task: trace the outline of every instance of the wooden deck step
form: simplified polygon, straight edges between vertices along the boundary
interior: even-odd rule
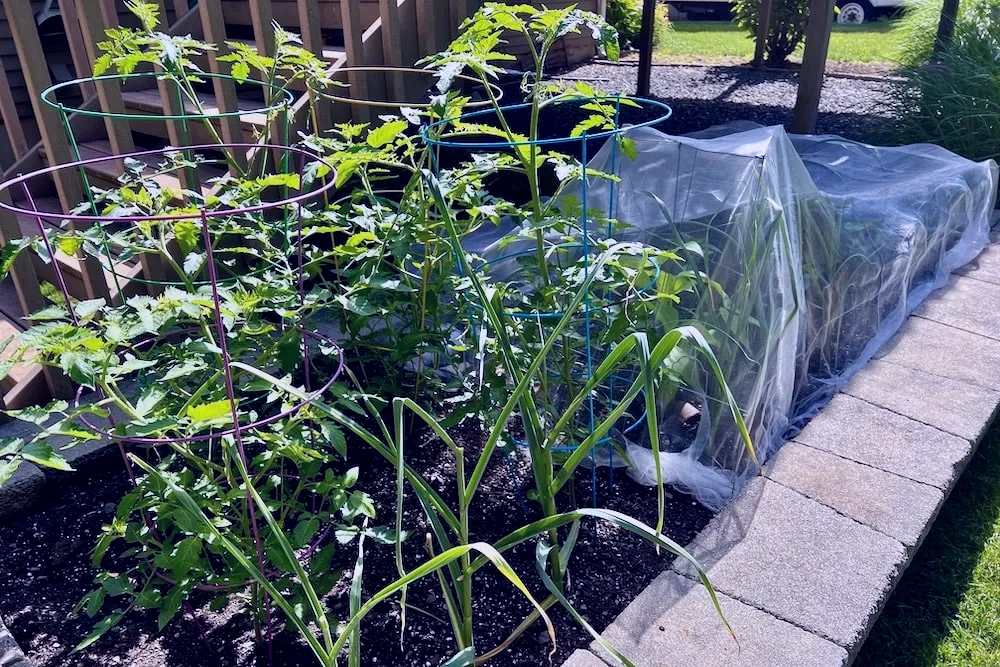
[[[39,235],[38,217],[26,214],[17,214],[16,216],[22,235],[29,237],[34,237]],[[61,203],[57,197],[49,196],[33,198],[33,202],[38,211],[48,213],[62,213]],[[57,229],[60,227],[59,220],[47,217],[42,219],[43,225],[48,228]],[[28,208],[27,202],[21,201],[18,206],[24,208]]]
[[[130,280],[141,273],[141,266],[137,263],[120,265],[115,269],[117,276],[111,271],[111,261],[102,257],[105,278],[113,300],[119,296],[119,285],[125,296],[129,296],[138,289],[135,285],[130,285]],[[79,259],[57,250],[56,256],[71,294],[77,298],[87,298],[82,281],[82,268]],[[20,307],[16,300],[16,294],[3,292],[5,283],[0,283],[0,317],[17,318],[21,317]],[[17,214],[17,220],[22,234],[27,237],[39,236],[37,217],[29,214]],[[34,198],[34,205],[40,211],[50,213],[63,213],[59,199],[55,197]],[[53,266],[36,258],[35,269],[39,279],[57,285],[57,280]],[[62,228],[61,219],[53,217],[42,218],[44,226],[50,229],[57,230]],[[18,205],[26,209],[26,203],[22,201]]]
[[[6,391],[32,376],[32,368],[35,364],[28,362],[23,362],[14,365],[7,377],[0,381],[0,390]],[[5,315],[0,315],[0,345],[10,337],[22,332],[25,327],[19,323],[9,320]],[[18,348],[17,341],[13,341],[0,351],[0,361],[5,361],[11,357]]]
[[[151,117],[150,121],[132,121],[134,130],[163,138],[168,138],[166,122],[155,118],[164,115],[162,99],[157,89],[122,92],[123,101],[127,110],[132,113],[147,114]],[[241,115],[241,119],[245,141],[254,141],[256,135],[262,131],[267,121],[266,113],[252,113],[264,106],[261,102],[239,99],[238,104],[239,110],[249,112]],[[216,140],[200,120],[190,120],[186,125],[191,138],[191,143],[214,143]],[[214,94],[198,92],[197,96],[204,112],[212,117],[220,113]],[[198,113],[197,105],[185,100],[185,113],[192,114]]]
[[[274,20],[285,28],[294,32],[300,32],[300,22],[296,0],[270,0]],[[343,28],[342,13],[339,0],[319,0],[319,19],[322,30],[339,30]],[[241,26],[252,26],[251,15],[244,0],[221,0],[225,21],[228,25]],[[361,19],[364,25],[371,25],[379,16],[379,0],[351,0],[360,4]]]
[[[92,180],[92,184],[101,187],[115,187],[122,172],[117,161],[111,159],[89,165],[85,168]],[[99,139],[78,144],[79,152],[81,160],[85,160],[114,155],[107,139]],[[203,165],[197,170],[204,191],[211,188],[211,179],[221,176],[225,173],[224,169],[215,165]],[[180,191],[181,185],[179,177],[171,172],[167,174],[159,174],[153,177],[162,187]],[[141,158],[151,169],[155,168],[162,159],[160,155],[152,155]],[[41,156],[46,159],[44,149]]]

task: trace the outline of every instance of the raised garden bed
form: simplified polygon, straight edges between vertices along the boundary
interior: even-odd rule
[[[73,400],[12,414],[43,429],[3,444],[2,468],[48,466],[52,493],[38,513],[4,527],[1,566],[14,575],[0,586],[0,612],[39,664],[240,665],[520,665],[562,661],[583,646],[679,557],[707,585],[700,566],[682,549],[710,520],[711,512],[668,484],[691,490],[704,505],[720,509],[756,471],[790,424],[802,424],[932,288],[982,247],[996,183],[996,166],[946,163],[926,196],[951,212],[963,205],[967,220],[918,205],[902,233],[894,226],[856,267],[857,202],[816,187],[781,128],[710,140],[658,134],[672,112],[662,102],[625,100],[587,86],[527,86],[527,102],[501,104],[492,81],[498,54],[481,52],[505,30],[520,29],[537,38],[539,74],[551,45],[573,30],[592,30],[612,56],[615,36],[598,17],[583,12],[488,6],[450,49],[428,61],[447,91],[371,126],[339,126],[292,147],[222,143],[126,156],[118,187],[89,190],[91,199],[68,217],[79,228],[47,232],[8,251],[83,252],[118,276],[127,270],[144,292],[118,302],[73,299],[63,280],[51,306],[35,314],[16,352],[62,371],[82,387]],[[165,50],[149,6],[137,10],[144,24],[102,62],[127,71],[135,57],[156,63],[195,110],[184,120],[212,125],[197,99],[192,58],[210,47],[183,39]],[[259,70],[263,86],[328,86],[290,35],[278,30],[278,66],[264,66],[249,47],[237,49],[233,77]],[[631,172],[677,150],[674,177],[691,185],[700,159],[729,161],[735,183],[754,183],[724,202],[717,197],[720,168],[706,174],[710,188],[662,191]],[[206,157],[229,172],[209,189],[172,191],[162,177],[194,180]],[[55,445],[65,440],[120,456],[95,456],[76,478]],[[838,285],[863,271],[878,288],[842,308]],[[94,166],[85,160],[8,181],[30,193],[32,178]],[[25,204],[0,203],[14,213],[36,215]],[[598,638],[601,650],[627,664],[627,658]],[[884,231],[870,215],[859,222],[871,233]],[[634,213],[655,200],[659,217]],[[826,153],[808,159],[824,170]]]

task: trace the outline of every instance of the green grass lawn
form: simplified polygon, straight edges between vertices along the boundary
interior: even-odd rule
[[[1000,427],[994,426],[944,507],[941,514],[866,642],[855,665],[862,667],[995,667],[1000,665]]]
[[[657,59],[673,61],[698,61],[711,62],[738,59],[748,61],[753,57],[754,43],[747,33],[731,22],[723,21],[675,22],[656,51]],[[872,63],[887,63],[892,61],[897,50],[899,38],[893,21],[879,21],[861,26],[834,26],[828,56],[829,61]],[[796,55],[801,57],[801,48]]]

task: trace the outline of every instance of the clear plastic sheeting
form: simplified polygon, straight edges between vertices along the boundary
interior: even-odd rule
[[[645,127],[627,132],[638,153],[632,161],[610,140],[589,163],[590,168],[619,177],[616,181],[590,178],[587,206],[629,224],[618,238],[681,251],[683,268],[706,276],[676,307],[677,322],[695,321],[705,328],[745,418],[761,462],[814,414],[898,330],[912,310],[954,270],[972,260],[988,243],[989,223],[996,196],[997,165],[993,162],[974,163],[935,146],[874,147],[831,136],[789,136],[780,128],[741,124],[713,129],[692,137],[674,137]],[[733,420],[719,401],[719,389],[696,357],[680,361],[688,393],[659,397],[661,463],[687,472],[680,483],[710,507],[720,507],[756,469],[738,437]],[[641,482],[653,463],[647,443],[622,443]],[[700,419],[677,426],[678,404],[698,407]],[[678,453],[695,466],[677,464]]]

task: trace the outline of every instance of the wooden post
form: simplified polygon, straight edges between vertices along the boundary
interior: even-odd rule
[[[255,37],[256,46],[259,53],[270,56],[274,56],[275,48],[273,18],[273,13],[270,0],[250,0],[249,9]]]
[[[381,37],[384,65],[388,67],[398,67],[403,65],[403,49],[400,35],[403,28],[399,20],[397,0],[379,0],[379,5],[381,25]],[[405,79],[397,72],[388,72],[386,86],[389,101],[401,102],[406,100]]]
[[[810,7],[802,65],[800,71],[796,102],[791,125],[792,132],[802,134],[812,133],[815,129],[819,103],[824,77],[825,67],[834,13],[835,0],[810,0]]]
[[[304,48],[322,60],[324,56],[324,45],[322,35],[320,10],[318,0],[297,0],[300,30]],[[317,98],[312,100],[315,113],[315,125],[313,132],[320,133],[332,126],[332,119],[329,101]]]
[[[460,27],[463,21],[470,16],[476,11],[475,7],[469,5],[479,5],[475,0],[446,0],[450,3],[451,27],[451,40],[456,39],[461,35]]]
[[[423,56],[420,44],[417,9],[417,4],[415,0],[398,0],[397,19],[400,23],[393,28],[398,32],[401,50],[402,65],[408,67],[413,66],[415,62]],[[408,81],[412,82],[414,78],[410,77]]]
[[[40,285],[31,256],[26,252],[22,252],[13,262],[10,273],[22,311],[26,314],[31,314],[43,308],[48,304],[41,292]],[[6,209],[0,209],[0,239],[4,244],[9,243],[23,236],[19,223],[15,215]],[[9,193],[3,191],[0,195],[0,200],[8,204],[12,201]]]
[[[99,55],[97,44],[105,39],[105,29],[117,26],[117,13],[113,16],[101,16],[107,12],[86,11],[85,6],[83,11],[78,11],[79,21],[90,60],[95,61]],[[112,152],[117,155],[132,153],[135,149],[128,120],[106,117],[104,122]],[[125,114],[125,109],[121,94],[121,83],[113,79],[95,83],[101,111],[107,114]]]
[[[49,304],[42,294],[40,281],[36,273],[32,258],[28,253],[21,253],[14,261],[10,269],[9,274],[14,286],[22,312],[27,316],[40,310]],[[52,397],[66,397],[72,395],[72,386],[65,375],[52,367],[43,367],[44,378]],[[0,209],[0,242],[5,244],[23,236],[16,215],[5,209]],[[0,193],[0,200],[11,204],[9,193]]]
[[[27,90],[39,128],[49,164],[63,164],[71,162],[75,159],[70,150],[67,136],[59,112],[41,101],[41,93],[52,85],[30,3],[6,3],[5,10],[25,80]],[[102,267],[96,259],[88,255],[81,255],[81,272],[85,290],[89,298],[104,298],[110,302],[110,294]],[[83,200],[82,184],[76,173],[70,170],[63,169],[55,171],[53,176],[63,210],[69,211]]]
[[[0,112],[14,157],[18,160],[27,153],[29,148],[13,96],[9,94],[10,87],[3,64],[0,58],[0,91],[8,91],[0,93]]]
[[[191,8],[187,0],[173,0],[172,4],[174,10],[175,20],[179,20],[190,11]],[[168,26],[164,26],[165,29]]]
[[[362,24],[359,2],[341,2],[342,21],[347,62],[348,67],[368,66],[375,65],[365,59],[365,28]],[[372,99],[377,91],[375,77],[369,76],[367,72],[348,72],[349,96],[356,99]],[[370,108],[362,105],[352,105],[352,115],[354,122],[361,123],[371,121]]]
[[[417,30],[420,49],[424,55],[436,53],[441,47],[442,38],[439,34],[439,26],[433,0],[416,0]]]
[[[761,0],[758,14],[754,56],[752,63],[753,66],[759,68],[763,66],[767,39],[770,25],[770,20],[773,4],[773,0]]]
[[[82,31],[76,8],[75,0],[59,0],[59,6],[70,50],[72,60],[77,78],[83,78],[92,76],[92,63],[83,40]],[[92,83],[82,83],[80,87],[80,93],[85,100],[96,96],[96,89]]]
[[[642,19],[639,41],[639,63],[636,90],[637,96],[644,97],[649,95],[653,52],[653,43],[656,6],[656,0],[643,0]]]
[[[217,50],[207,53],[209,69],[213,74],[220,74],[224,71],[218,58],[229,53],[229,48],[225,42],[227,37],[222,7],[219,2],[203,1],[198,4],[205,41],[216,45]],[[217,107],[221,113],[227,114],[239,110],[235,84],[229,77],[211,77]],[[225,143],[244,143],[242,122],[238,114],[219,118],[220,135]],[[246,166],[246,152],[232,149],[229,154],[242,168]]]

